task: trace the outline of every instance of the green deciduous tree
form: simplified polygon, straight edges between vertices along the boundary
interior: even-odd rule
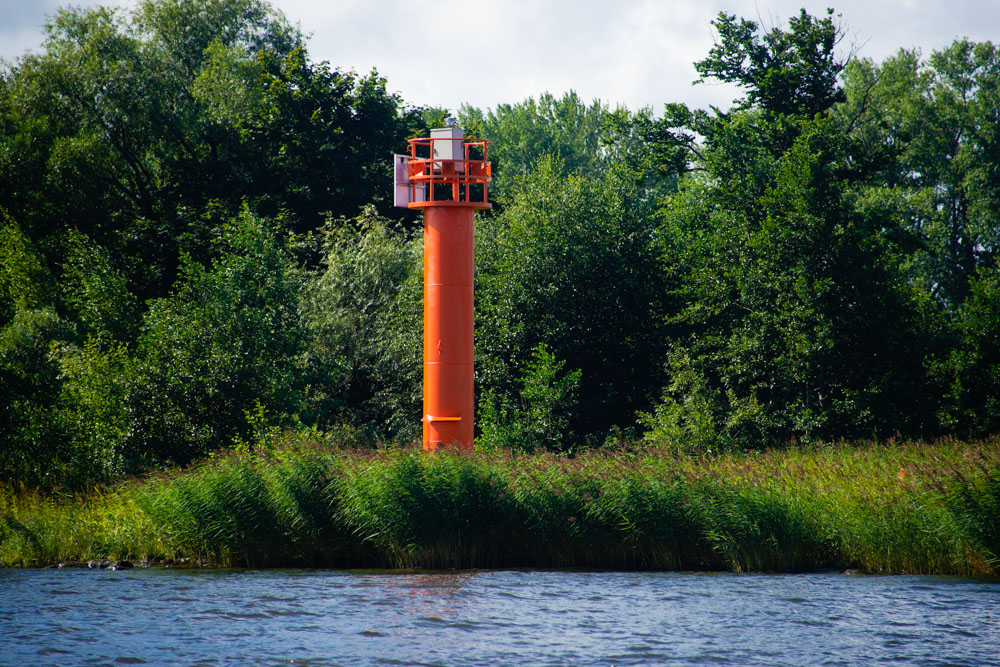
[[[277,419],[292,424],[300,408],[303,382],[298,357],[303,353],[305,333],[299,311],[300,277],[288,252],[273,240],[273,229],[248,212],[234,219],[223,232],[221,256],[207,269],[192,261],[186,263],[173,296],[155,301],[146,316],[136,345],[134,370],[124,396],[130,422],[125,445],[126,455],[141,460],[186,462],[247,435],[247,415],[258,403]]]
[[[957,341],[944,358],[937,360],[937,371],[948,382],[939,415],[942,427],[950,432],[966,435],[978,435],[997,432],[1000,428],[1000,270],[993,267],[980,270],[980,275],[970,282],[970,294],[958,311],[955,324]]]
[[[59,347],[76,339],[75,327],[50,309],[20,309],[0,331],[0,480],[22,483],[32,487],[54,485],[63,481],[76,458],[72,443],[65,438],[55,411],[60,391]]]
[[[378,438],[410,440],[419,437],[421,388],[422,300],[422,238],[411,236],[374,212],[374,208],[367,208],[350,226],[332,225],[327,229],[321,269],[305,288],[305,313],[310,333],[309,362],[327,381],[316,384],[310,398],[320,424],[329,425],[344,422],[366,429]]]
[[[695,111],[672,104],[660,123],[659,139],[672,151],[686,151],[692,173],[665,206],[663,231],[683,310],[673,321],[681,335],[672,352],[662,405],[644,418],[652,438],[668,439],[680,447],[759,447],[793,440],[867,435],[876,432],[925,432],[933,428],[931,382],[920,362],[931,350],[925,295],[912,282],[903,199],[872,196],[870,167],[859,165],[841,115],[831,113],[844,94],[836,82],[842,67],[834,55],[838,32],[830,16],[818,21],[804,13],[789,22],[789,31],[775,29],[759,37],[756,24],[722,14],[716,24],[721,39],[698,68],[701,75],[741,84],[749,93],[730,113]]]
[[[557,360],[543,343],[538,343],[525,367],[518,394],[514,399],[486,390],[479,402],[477,424],[482,434],[476,440],[477,446],[489,449],[507,449],[531,452],[538,450],[559,451],[571,450],[576,439],[570,427],[575,414],[581,374],[581,370],[565,371],[565,361]]]
[[[329,215],[355,214],[367,202],[386,202],[383,184],[391,166],[385,155],[399,149],[420,112],[406,110],[377,74],[360,75],[309,62],[301,34],[263,0],[147,0],[131,11],[104,8],[62,10],[51,20],[43,53],[23,57],[0,75],[0,181],[0,203],[40,247],[51,268],[65,261],[64,230],[75,230],[107,250],[140,302],[169,293],[184,253],[204,265],[213,255],[219,227],[246,203],[258,212],[276,218],[281,211],[285,228],[298,233],[314,229]]]
[[[677,322],[691,328],[683,353],[685,378],[693,369],[703,374],[700,394],[721,402],[708,411],[698,402],[696,414],[676,412],[688,403],[681,394],[692,383],[676,374],[668,398],[678,422],[670,428],[686,428],[683,423],[713,423],[722,441],[741,446],[760,446],[800,438],[864,435],[876,431],[919,431],[927,425],[912,407],[921,403],[922,369],[911,360],[921,355],[917,295],[907,286],[899,257],[886,231],[894,220],[858,209],[851,191],[838,176],[839,134],[831,120],[806,122],[792,148],[776,162],[775,169],[750,212],[738,205],[742,202],[708,182],[675,199],[665,215],[681,253],[674,264],[682,267],[688,307]]]
[[[135,296],[129,291],[126,278],[112,263],[109,252],[78,232],[70,232],[66,243],[67,259],[62,268],[63,275],[59,285],[63,302],[72,314],[72,318],[79,323],[81,334],[94,339],[97,343],[110,347],[117,341],[132,343],[138,331],[140,312]]]
[[[664,342],[660,332],[665,286],[655,234],[656,219],[636,195],[637,186],[631,174],[610,170],[598,176],[566,175],[561,166],[552,157],[541,161],[497,216],[481,218],[477,230],[476,322],[478,391],[517,402],[532,353],[541,342],[568,373],[581,372],[577,408],[569,417],[568,434],[577,439],[628,423],[636,409],[642,408],[661,371],[648,361],[660,357]]]
[[[850,140],[850,157],[865,176],[866,197],[890,205],[903,222],[901,240],[908,249],[907,271],[913,284],[934,301],[926,310],[933,346],[923,362],[932,372],[941,431],[970,434],[990,432],[996,428],[996,407],[989,398],[996,391],[990,342],[997,335],[989,320],[991,287],[996,269],[1000,222],[997,217],[998,158],[996,119],[1000,113],[996,91],[1000,60],[995,46],[961,40],[921,61],[918,52],[903,51],[877,65],[869,61],[854,61],[845,73],[846,102],[836,113]]]
[[[492,143],[490,157],[497,175],[491,188],[498,195],[516,190],[521,182],[534,168],[536,162],[546,156],[554,156],[568,173],[598,174],[606,164],[606,152],[602,147],[602,125],[608,113],[607,107],[597,99],[588,106],[575,92],[571,91],[558,98],[550,93],[544,93],[536,100],[530,97],[523,102],[512,104],[500,104],[494,109],[483,110],[465,105],[459,110],[459,120],[469,135],[488,139]]]
[[[877,66],[869,61],[856,61],[846,72],[847,103],[838,111],[853,140],[852,154],[862,168],[869,169],[872,187],[895,189],[910,218],[908,228],[920,245],[914,253],[915,276],[948,308],[957,307],[969,295],[969,284],[982,266],[995,266],[1000,236],[1000,222],[997,212],[1000,201],[1000,180],[997,163],[1000,150],[996,121],[1000,112],[1000,52],[991,44],[959,40],[922,63],[915,52],[903,51]]]
[[[361,75],[310,62],[301,33],[264,0],[144,0],[133,8],[65,9],[52,16],[42,52],[24,56],[0,69],[0,241],[4,261],[0,271],[0,336],[4,336],[3,387],[4,444],[22,463],[4,463],[3,475],[49,476],[51,483],[103,479],[168,459],[183,462],[248,436],[247,413],[260,407],[274,425],[295,424],[296,416],[326,424],[330,404],[347,404],[336,385],[304,350],[306,331],[298,313],[302,279],[294,265],[318,260],[310,235],[327,219],[348,220],[365,205],[387,206],[390,155],[422,123],[421,110],[406,109],[375,71]],[[52,452],[50,464],[30,452]]]
[[[52,485],[60,475],[59,471],[73,456],[61,434],[52,413],[60,392],[58,350],[64,344],[78,340],[77,327],[57,313],[58,300],[56,284],[41,255],[15,222],[4,218],[0,231],[0,480],[17,481],[32,485]]]
[[[149,452],[137,452],[129,442],[135,422],[129,399],[136,382],[136,361],[125,346],[108,346],[97,337],[87,339],[81,346],[67,345],[60,348],[58,357],[60,382],[58,399],[48,413],[49,418],[58,424],[58,440],[71,446],[72,458],[65,462],[65,468],[54,482],[72,487],[111,482],[126,474],[138,472],[142,466],[160,462]]]
[[[845,64],[837,57],[836,48],[842,33],[834,21],[833,10],[827,10],[827,15],[819,20],[802,9],[799,15],[788,19],[788,31],[777,27],[761,34],[758,23],[722,12],[713,23],[718,35],[718,40],[705,59],[694,64],[700,76],[699,83],[708,78],[734,83],[746,89],[747,97],[737,103],[740,108],[756,108],[778,115],[813,115],[824,112],[844,97],[838,83],[838,76]]]

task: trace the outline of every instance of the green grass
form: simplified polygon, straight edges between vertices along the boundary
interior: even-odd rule
[[[150,518],[136,504],[135,485],[111,490],[95,490],[79,497],[44,496],[31,492],[0,489],[0,566],[41,566],[65,561],[107,557],[118,559],[141,559],[167,550]]]
[[[303,441],[280,445],[270,454],[220,456],[187,469],[63,499],[10,489],[0,491],[0,565],[43,566],[65,560],[100,558],[184,558],[220,566],[289,566],[436,568],[548,567],[757,571],[800,571],[835,568],[872,572],[995,575],[1000,571],[1000,438],[987,441],[842,445],[698,458],[648,450],[582,453],[574,457],[485,453],[427,455],[412,449],[361,451],[323,448]]]

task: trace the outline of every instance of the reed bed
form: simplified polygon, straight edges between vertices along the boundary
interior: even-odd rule
[[[37,566],[90,558],[190,560],[203,565],[249,567],[290,566],[423,568],[572,567],[614,569],[769,571],[856,570],[865,572],[982,575],[1000,574],[1000,439],[969,443],[952,441],[821,446],[698,458],[648,449],[586,452],[573,457],[490,453],[426,455],[409,447],[364,452],[323,447],[292,437],[268,453],[218,456],[193,467],[71,497],[44,496],[10,489],[0,491],[0,565]]]

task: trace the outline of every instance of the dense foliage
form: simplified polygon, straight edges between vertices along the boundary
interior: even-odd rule
[[[544,453],[528,455],[499,452],[426,456],[417,448],[372,452],[326,448],[318,443],[285,438],[266,454],[221,456],[178,473],[125,482],[66,502],[36,493],[11,494],[0,488],[0,566],[45,566],[74,561],[131,559],[143,563],[235,567],[308,566],[430,568],[563,567],[790,572],[837,568],[879,573],[997,576],[1000,535],[995,519],[1000,506],[1000,451],[995,440],[969,444],[950,441],[788,449],[704,458],[654,451],[586,451],[572,458]]]
[[[496,208],[477,223],[476,324],[479,443],[493,449],[577,451],[641,438],[678,451],[757,449],[793,442],[899,434],[979,436],[1000,431],[1000,52],[993,44],[959,41],[927,58],[906,50],[879,63],[840,54],[834,14],[814,17],[803,11],[782,27],[763,32],[755,22],[719,14],[717,43],[696,67],[702,79],[736,83],[746,93],[726,111],[668,103],[660,115],[548,94],[484,111],[467,105],[456,113],[468,130],[494,142]],[[134,9],[63,9],[50,20],[45,47],[0,69],[0,479],[41,487],[89,485],[170,462],[184,465],[219,448],[254,448],[282,429],[325,431],[353,444],[413,440],[419,431],[422,250],[412,214],[388,208],[390,156],[448,111],[407,107],[375,72],[363,76],[309,60],[303,36],[263,0],[144,0]]]

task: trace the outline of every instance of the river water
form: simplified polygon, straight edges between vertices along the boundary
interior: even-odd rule
[[[532,571],[486,571],[447,573],[403,573],[294,570],[240,572],[152,569],[148,570],[0,570],[0,664],[5,665],[537,665],[868,665],[882,663],[925,665],[1000,665],[1000,583],[957,578],[826,574],[778,575]]]

